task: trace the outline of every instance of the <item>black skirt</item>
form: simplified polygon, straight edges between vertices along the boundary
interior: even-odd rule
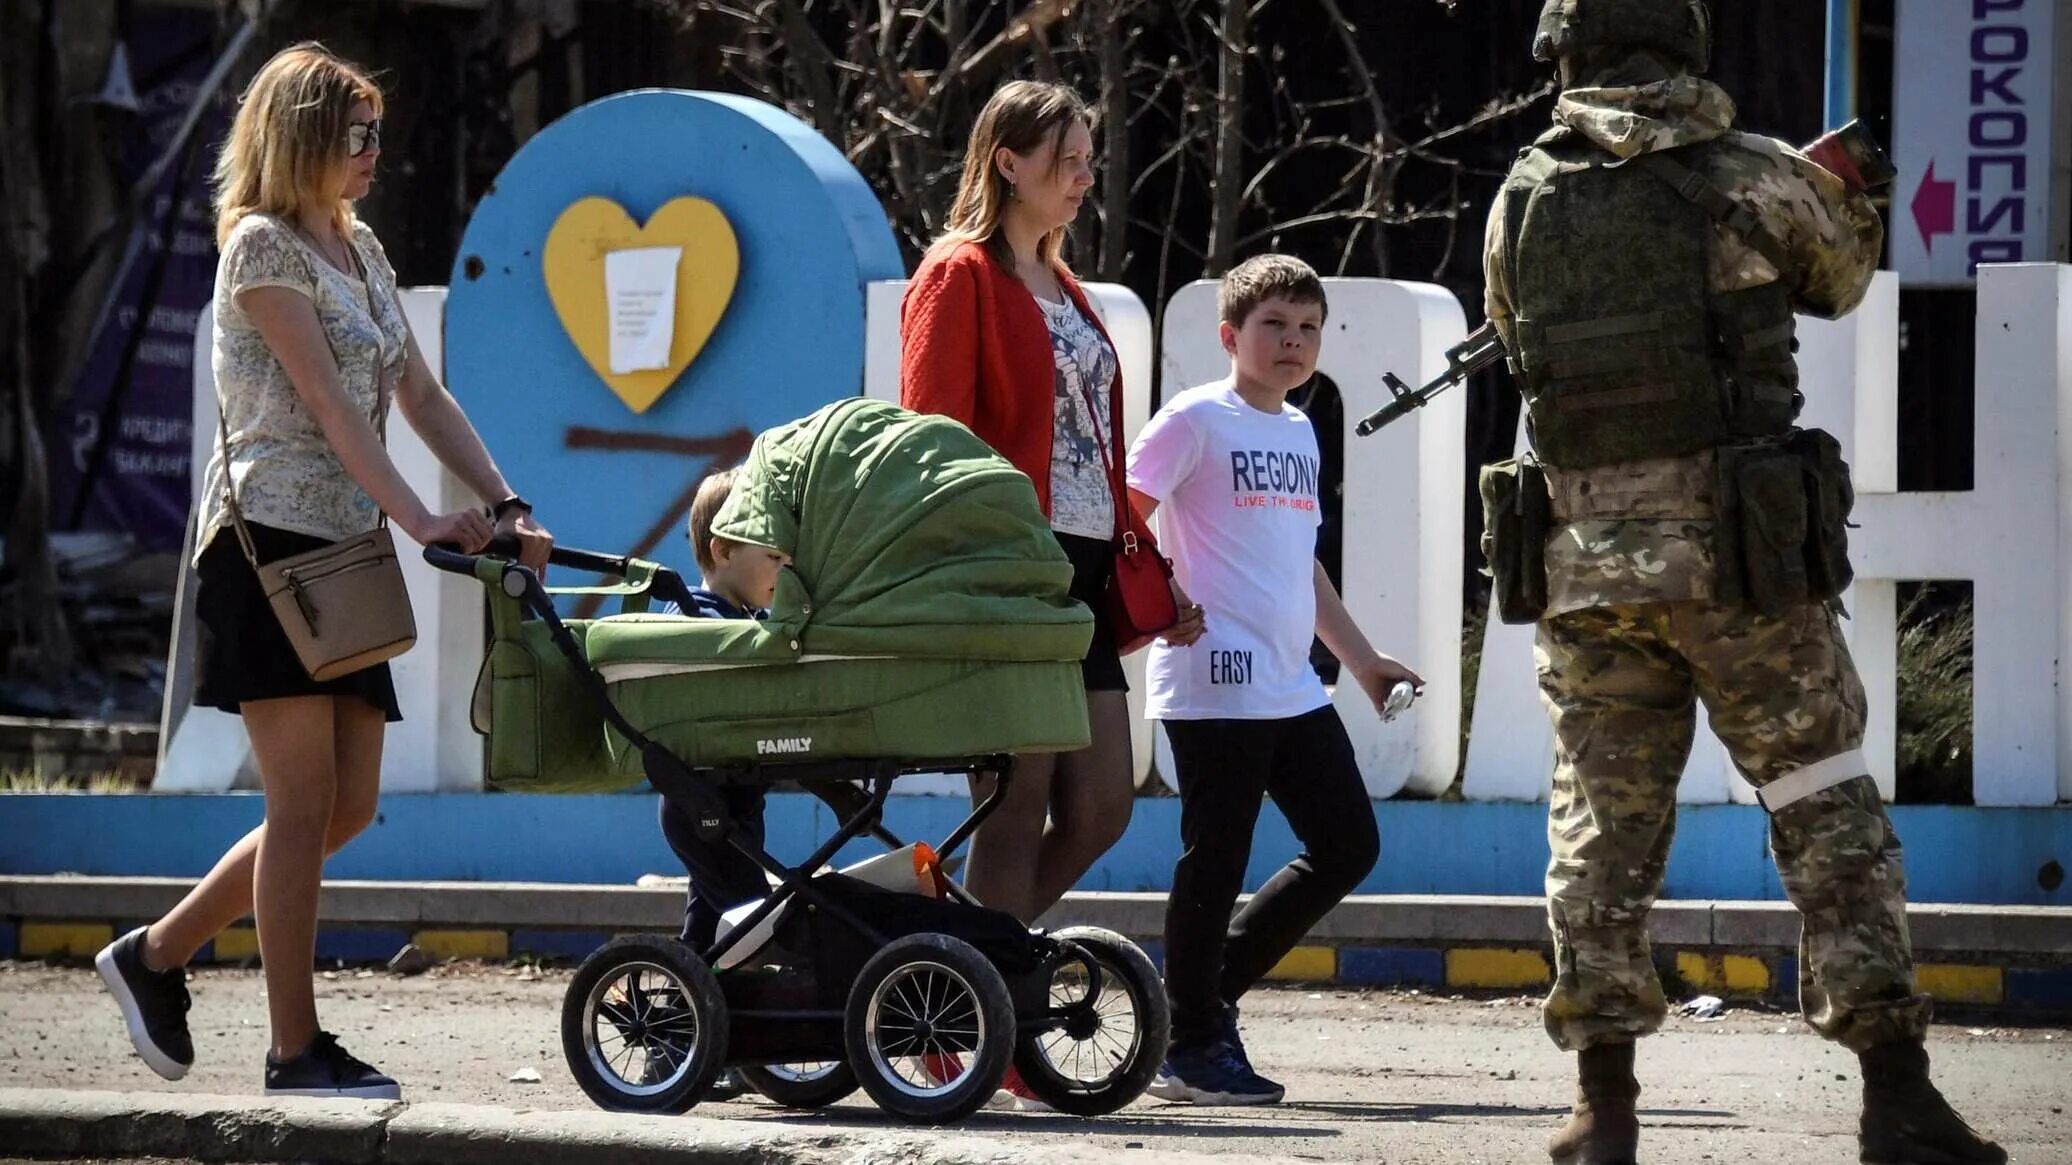
[[[357,696],[382,711],[388,723],[402,720],[389,665],[385,662],[321,683],[309,677],[275,615],[232,527],[217,530],[198,562],[195,607],[198,626],[195,704],[237,714],[244,701],[300,696]],[[260,562],[271,562],[326,545],[332,540],[247,522]]]
[[[1088,606],[1094,615],[1094,634],[1087,653],[1082,662],[1083,683],[1087,691],[1129,691],[1120,659],[1114,630],[1106,614],[1105,593],[1114,568],[1114,545],[1109,541],[1053,531],[1074,567],[1070,597]]]

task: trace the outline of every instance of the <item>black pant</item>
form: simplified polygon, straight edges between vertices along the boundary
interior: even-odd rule
[[[1350,742],[1335,710],[1329,705],[1298,717],[1267,720],[1164,720],[1172,748],[1181,800],[1182,853],[1174,872],[1165,925],[1165,974],[1174,1044],[1198,1044],[1217,1034],[1224,1004],[1234,1003],[1270,970],[1369,873],[1379,855],[1378,827]],[[1276,873],[1233,919],[1231,909],[1241,889],[1263,794],[1272,796],[1305,850]]]
[[[768,895],[768,881],[762,868],[727,840],[703,841],[694,831],[701,811],[695,801],[664,795],[659,802],[659,821],[666,840],[691,875],[682,938],[702,953],[715,939],[720,916],[727,908]],[[715,788],[736,826],[760,848],[765,838],[765,792],[760,786],[723,786]]]

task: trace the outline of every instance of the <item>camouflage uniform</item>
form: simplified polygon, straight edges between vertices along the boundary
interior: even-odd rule
[[[1543,1015],[1553,1041],[1569,1051],[1656,1031],[1667,1010],[1645,935],[1645,918],[1662,885],[1673,830],[1675,786],[1691,747],[1697,699],[1743,774],[1759,789],[1813,766],[1855,766],[1853,776],[1772,812],[1770,844],[1788,895],[1804,917],[1799,959],[1801,1011],[1817,1030],[1855,1050],[1924,1034],[1930,1007],[1913,985],[1900,847],[1861,760],[1865,697],[1829,608],[1810,603],[1777,619],[1714,598],[1712,453],[1577,470],[1546,467],[1556,528],[1546,548],[1549,605],[1538,629],[1537,672],[1556,731],[1558,764],[1550,806],[1548,890],[1558,972]],[[1622,158],[1709,141],[1705,177],[1756,215],[1796,262],[1786,273],[1732,232],[1717,227],[1708,256],[1712,291],[1731,292],[1789,278],[1795,310],[1832,319],[1859,304],[1879,257],[1884,229],[1871,203],[1781,141],[1733,131],[1734,103],[1717,85],[1687,74],[1649,83],[1568,89],[1559,100],[1555,120]],[[1492,210],[1485,256],[1489,313],[1516,352],[1503,199]]]

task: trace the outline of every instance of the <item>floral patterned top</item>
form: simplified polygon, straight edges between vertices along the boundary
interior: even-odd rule
[[[1051,456],[1051,525],[1054,531],[1106,541],[1115,536],[1114,488],[1103,452],[1103,439],[1110,412],[1111,387],[1119,366],[1116,354],[1102,335],[1070,299],[1057,304],[1038,296],[1051,335],[1055,366],[1055,430]],[[1089,400],[1097,413],[1088,413]]]
[[[366,278],[337,269],[289,224],[271,215],[251,214],[241,220],[223,245],[215,282],[212,367],[217,397],[230,435],[228,470],[244,520],[334,540],[371,529],[379,519],[378,507],[343,468],[317,421],[303,403],[283,366],[236,302],[241,291],[268,286],[286,287],[307,296],[315,307],[348,397],[372,420],[385,382],[391,395],[401,378],[407,355],[407,336],[393,269],[372,229],[355,219],[351,239],[355,262]],[[220,431],[199,492],[203,516],[195,547],[196,562],[214,534],[231,521],[224,500],[225,451]]]

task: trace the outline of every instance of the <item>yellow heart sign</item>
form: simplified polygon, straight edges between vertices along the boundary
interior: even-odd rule
[[[711,201],[687,196],[668,201],[641,226],[609,198],[593,196],[576,201],[560,214],[546,238],[541,262],[548,293],[565,330],[597,375],[634,413],[644,413],[673,384],[709,340],[726,309],[739,277],[740,257],[737,236],[724,214]],[[673,320],[666,367],[619,373],[612,371],[612,319],[606,281],[606,258],[614,252],[661,247],[682,248],[676,267]]]

